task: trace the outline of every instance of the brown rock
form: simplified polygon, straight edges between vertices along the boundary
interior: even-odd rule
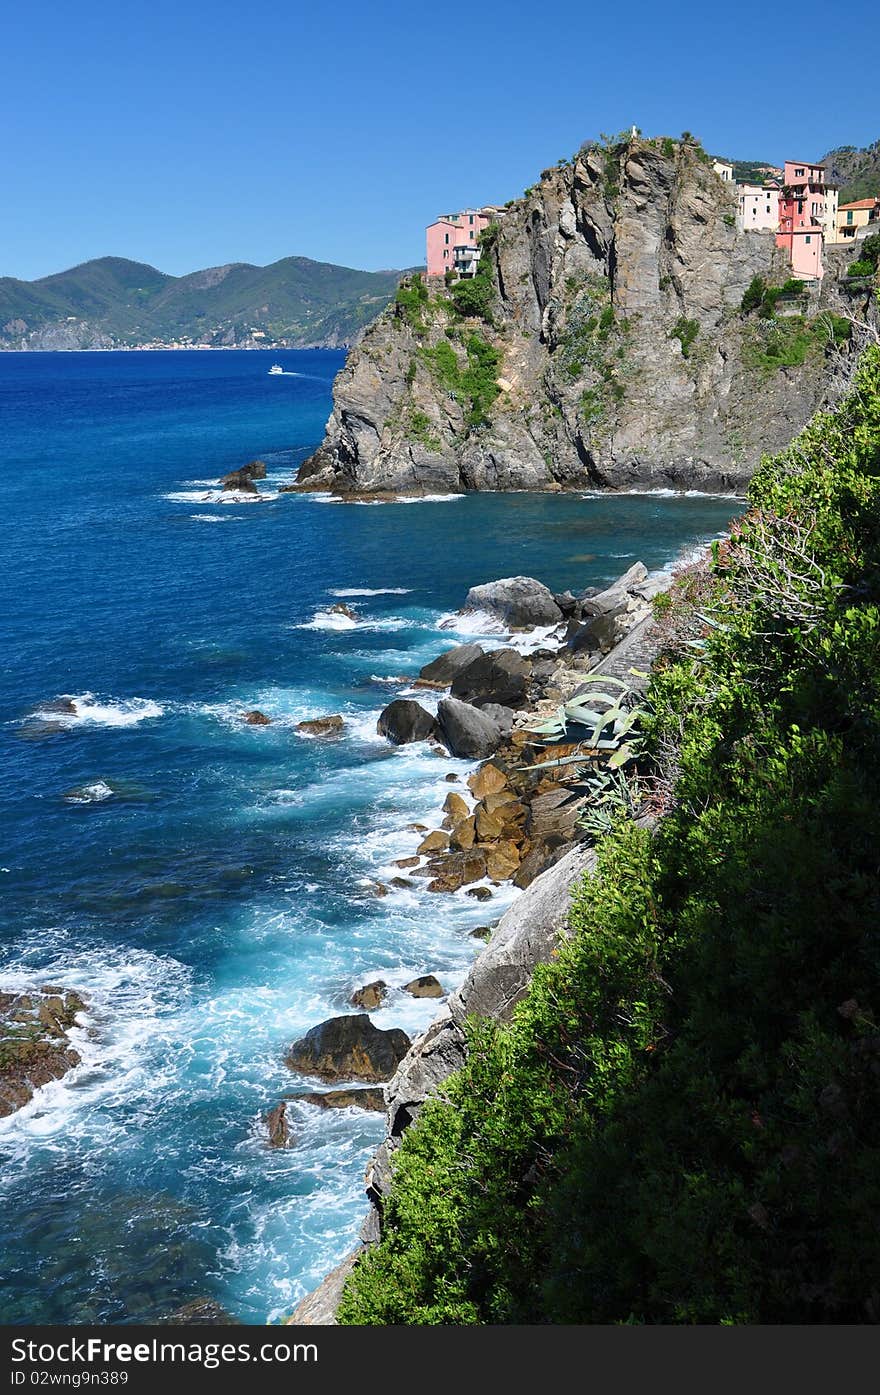
[[[434,975],[425,975],[416,978],[403,986],[403,990],[415,998],[440,998],[446,995],[442,986]]]
[[[486,874],[486,864],[484,855],[480,852],[467,851],[458,853],[451,853],[441,861],[437,861],[432,867],[438,874],[428,885],[427,890],[434,892],[453,892],[470,883],[481,880]]]
[[[450,847],[466,850],[473,848],[476,838],[476,823],[474,815],[469,815],[455,826],[450,837]]]
[[[277,1148],[286,1146],[289,1140],[290,1132],[286,1117],[287,1105],[283,1101],[263,1117],[269,1134],[269,1146]]]
[[[451,818],[453,827],[469,815],[470,811],[467,801],[457,792],[451,791],[446,797],[443,806],[443,810]]]
[[[485,902],[492,898],[493,893],[490,888],[483,886],[469,887],[465,894],[475,899],[480,902]]]
[[[389,893],[389,888],[382,883],[377,881],[369,884],[368,889],[373,896],[380,898],[387,896]]]
[[[380,1008],[387,995],[387,985],[385,981],[377,980],[362,986],[351,994],[349,1001],[351,1005],[368,1011]]]
[[[399,1029],[383,1030],[375,1027],[366,1013],[336,1017],[313,1027],[304,1037],[293,1044],[284,1060],[291,1069],[331,1082],[357,1080],[373,1083],[389,1080],[411,1045],[408,1035]]]
[[[417,884],[412,880],[413,879],[399,876],[390,879],[390,885],[398,889],[408,889],[413,887]]]
[[[351,620],[356,621],[360,618],[355,611],[349,606],[343,602],[337,602],[329,607],[329,613],[341,614]]]
[[[38,1087],[60,1078],[80,1062],[80,1055],[69,1043],[68,1032],[75,1024],[76,1016],[85,1006],[82,998],[73,991],[61,989],[51,992],[35,990],[25,993],[0,993],[0,1118],[27,1104]]]
[[[480,803],[475,808],[475,818],[476,830],[480,840],[490,842],[497,840],[500,836],[504,825],[502,819],[488,812],[484,804]]]
[[[439,830],[435,830],[427,834],[420,844],[417,850],[418,854],[423,855],[443,851],[448,848],[450,840],[448,834]]]
[[[510,879],[519,868],[521,859],[516,844],[511,841],[504,841],[496,844],[487,854],[487,874],[493,880],[502,881]]]
[[[418,856],[412,856],[399,859],[395,861],[394,865],[402,869],[406,869],[418,866],[420,860]]]
[[[570,841],[575,837],[578,816],[584,801],[582,796],[576,794],[564,786],[558,786],[533,798],[530,805],[527,825],[529,836],[537,840],[546,840],[552,835]]]
[[[509,786],[508,777],[493,763],[487,762],[469,777],[467,783],[469,788],[476,799],[481,800],[488,794],[497,793]]]
[[[446,782],[453,783],[460,783],[460,776],[454,772],[448,772],[445,777]]]
[[[324,1109],[337,1109],[353,1107],[376,1112],[384,1112],[386,1107],[384,1091],[378,1087],[365,1087],[321,1092],[315,1092],[294,1096],[296,1100],[311,1104]]]
[[[318,736],[340,735],[344,728],[344,719],[339,713],[322,717],[304,720],[296,724],[295,730]]]
[[[412,823],[406,826],[407,830],[408,831],[416,833],[424,833],[428,831],[428,826],[421,823]]]
[[[488,942],[491,936],[492,931],[490,926],[482,925],[473,929],[470,933],[472,938],[479,939],[484,942]]]
[[[271,724],[271,719],[259,710],[254,709],[244,712],[241,716],[241,720],[247,724],[252,725],[262,726]]]

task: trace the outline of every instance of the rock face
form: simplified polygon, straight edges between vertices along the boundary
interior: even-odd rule
[[[441,701],[438,708],[438,726],[441,737],[451,754],[458,757],[472,759],[484,759],[496,750],[501,739],[501,728],[497,722],[474,707],[462,701],[451,697]]]
[[[421,680],[439,686],[449,686],[460,670],[466,667],[483,654],[483,648],[477,644],[465,644],[446,651],[421,669],[419,676]]]
[[[334,406],[323,444],[299,471],[301,485],[342,491],[516,489],[658,486],[741,489],[764,451],[778,450],[797,432],[824,398],[830,365],[820,345],[800,367],[765,368],[758,360],[770,323],[740,313],[742,297],[754,275],[781,286],[789,275],[785,253],[776,248],[774,235],[737,231],[735,191],[721,181],[695,143],[635,138],[613,150],[584,150],[574,162],[545,171],[530,193],[509,207],[485,256],[494,293],[490,323],[475,318],[451,327],[442,286],[431,287],[428,303],[415,313],[402,304],[390,305],[353,349],[334,386]],[[469,368],[468,342],[475,333],[497,356],[498,394],[476,425],[463,376]],[[846,266],[829,258],[830,271],[809,311],[842,310],[846,302],[839,285]]]
[[[377,731],[396,745],[401,745],[430,739],[436,733],[436,722],[433,716],[417,702],[411,699],[398,698],[392,701],[380,714],[377,724]]]
[[[0,1117],[8,1115],[28,1103],[36,1089],[63,1076],[80,1062],[80,1056],[67,1039],[70,1028],[74,1026],[77,1014],[85,1009],[85,1004],[77,993],[51,985],[25,992],[0,992]]]
[[[528,681],[531,673],[531,661],[515,649],[499,649],[480,654],[456,673],[451,682],[451,697],[479,706],[490,703],[516,709],[526,705]]]
[[[403,991],[416,998],[441,998],[445,996],[443,987],[434,975],[429,974],[418,977],[403,986]]]
[[[286,1117],[287,1109],[287,1104],[283,1101],[265,1115],[264,1122],[267,1129],[270,1146],[276,1148],[285,1147],[290,1137],[290,1132]]]
[[[400,1029],[381,1030],[375,1027],[365,1013],[332,1018],[314,1027],[301,1039],[292,1045],[286,1057],[286,1064],[292,1069],[330,1082],[356,1080],[374,1083],[389,1079],[411,1044],[407,1035]]]
[[[363,1087],[310,1093],[297,1096],[298,1100],[325,1109],[334,1109],[354,1107],[376,1112],[383,1112],[386,1107],[384,1091],[377,1087]]]
[[[562,619],[562,611],[547,587],[533,578],[518,576],[488,583],[471,588],[465,600],[464,612],[484,611],[513,630],[558,624]]]

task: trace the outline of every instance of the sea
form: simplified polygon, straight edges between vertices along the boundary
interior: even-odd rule
[[[353,1245],[364,1213],[363,1170],[384,1129],[381,1114],[288,1103],[289,1147],[268,1146],[265,1112],[311,1085],[285,1067],[285,1049],[314,1024],[347,1011],[353,989],[381,977],[392,989],[374,1023],[421,1032],[438,1007],[400,991],[413,976],[434,973],[448,991],[459,985],[482,944],[471,931],[498,918],[517,892],[496,887],[490,902],[408,886],[377,896],[420,841],[411,824],[438,825],[451,774],[466,776],[469,767],[420,745],[394,749],[376,734],[377,715],[437,653],[487,627],[456,615],[471,585],[514,574],[535,575],[555,590],[605,585],[636,561],[664,570],[724,530],[740,501],[699,495],[486,494],[358,504],[278,491],[321,439],[342,351],[216,351],[0,354],[0,458],[3,470],[0,713],[0,991],[52,983],[80,991],[88,1007],[73,1035],[82,1063],[0,1124],[0,1323],[150,1323],[195,1300],[211,1299],[241,1323],[278,1322]],[[257,457],[268,466],[259,502],[228,502],[216,488],[220,475]],[[345,725],[335,740],[297,732],[299,721],[335,713]],[[272,724],[251,727],[241,715],[257,708]]]

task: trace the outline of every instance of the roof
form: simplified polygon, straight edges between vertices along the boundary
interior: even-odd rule
[[[847,210],[872,209],[880,203],[880,195],[873,197],[839,205],[839,210],[843,211]]]

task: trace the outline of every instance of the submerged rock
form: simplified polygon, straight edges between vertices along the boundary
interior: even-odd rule
[[[304,720],[296,724],[295,730],[316,736],[338,736],[344,729],[344,718],[339,714],[328,715],[328,716]]]
[[[29,1102],[37,1088],[61,1078],[81,1060],[79,1053],[71,1046],[67,1035],[76,1022],[77,1013],[85,1010],[85,1002],[77,993],[69,990],[44,987],[23,992],[0,992],[0,1117],[9,1115]]]
[[[271,724],[271,719],[259,710],[254,709],[244,712],[241,716],[241,720],[249,725],[265,726]]]
[[[337,1109],[353,1107],[376,1112],[384,1112],[386,1106],[384,1092],[380,1087],[364,1087],[320,1092],[312,1092],[296,1096],[297,1100],[324,1109]]]
[[[437,725],[434,717],[415,700],[398,698],[392,701],[380,714],[377,724],[377,731],[397,746],[413,742],[427,740],[435,735]]]
[[[336,602],[328,608],[328,613],[333,614],[339,614],[347,618],[352,621],[357,622],[360,618],[355,610],[343,602]]]
[[[370,1083],[388,1080],[409,1048],[410,1040],[402,1030],[395,1028],[384,1030],[375,1027],[366,1012],[332,1018],[314,1027],[289,1048],[285,1061],[291,1069],[332,1082],[339,1080],[360,1080]]]
[[[195,1299],[183,1305],[168,1315],[157,1319],[158,1323],[168,1325],[218,1326],[241,1325],[238,1319],[234,1318],[213,1299],[205,1297]]]

